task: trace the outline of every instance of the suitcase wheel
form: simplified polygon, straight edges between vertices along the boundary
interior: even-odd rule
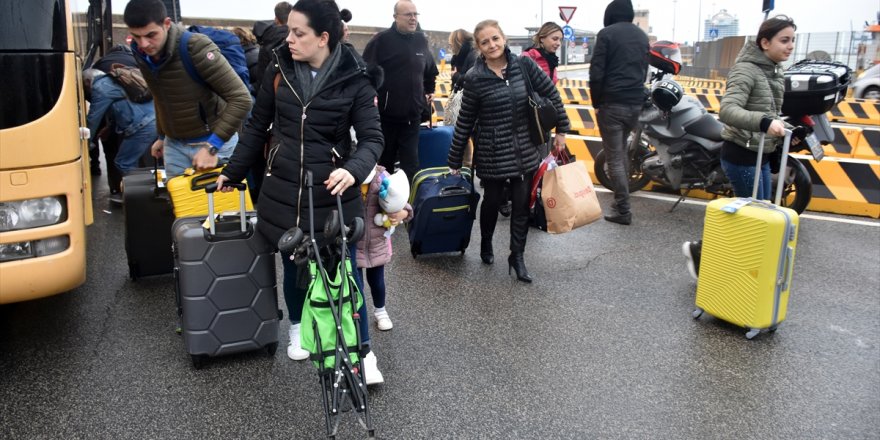
[[[204,365],[206,356],[204,355],[191,355],[193,365],[196,370],[200,370]]]
[[[756,329],[749,329],[745,336],[748,340],[751,340],[752,339],[760,333],[760,330]]]
[[[699,319],[703,313],[703,310],[699,308],[696,308],[692,313],[692,317],[695,319]]]
[[[267,345],[266,348],[269,356],[272,357],[274,356],[277,350],[278,346],[278,342],[274,342]]]
[[[138,277],[138,267],[136,263],[129,263],[129,276],[132,281],[136,281]]]
[[[772,333],[776,331],[778,328],[778,326],[776,325],[774,325],[768,328],[768,332]]]

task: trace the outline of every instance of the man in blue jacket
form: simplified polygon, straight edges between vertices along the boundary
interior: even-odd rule
[[[114,163],[123,176],[137,167],[139,159],[148,151],[157,138],[156,121],[153,102],[136,103],[129,100],[122,86],[105,73],[97,69],[88,69],[83,72],[83,85],[85,97],[90,103],[87,119],[87,124],[93,139],[97,139],[97,134],[101,122],[108,113],[113,122],[111,128],[121,135],[122,139],[115,157]],[[114,194],[115,198],[110,199],[115,203],[121,203],[121,196]]]
[[[384,80],[378,89],[378,103],[385,145],[379,164],[393,174],[395,162],[399,159],[400,166],[411,180],[419,168],[418,155],[419,128],[423,112],[432,106],[436,77],[439,73],[429,48],[427,38],[418,28],[418,13],[415,4],[408,0],[401,0],[396,3],[394,9],[394,23],[390,28],[375,35],[366,46],[363,58],[368,64],[380,66],[384,71]]]
[[[627,138],[635,127],[646,96],[645,83],[648,65],[649,44],[648,37],[639,27],[632,23],[634,12],[631,0],[614,0],[607,6],[604,17],[604,28],[599,32],[591,63],[589,81],[592,105],[596,110],[596,116],[608,165],[608,174],[612,183],[615,201],[605,220],[624,225],[631,224],[629,196],[629,177],[627,147]]]

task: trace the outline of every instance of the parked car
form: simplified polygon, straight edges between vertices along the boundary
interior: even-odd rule
[[[880,100],[880,63],[873,66],[862,73],[852,85],[854,97],[862,99],[873,99]]]

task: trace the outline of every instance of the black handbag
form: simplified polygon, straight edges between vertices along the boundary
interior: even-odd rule
[[[520,56],[519,62],[522,73],[525,80],[528,96],[528,128],[531,141],[536,145],[544,145],[549,139],[550,129],[556,126],[558,121],[557,116],[556,109],[553,105],[551,100],[536,93],[533,88],[531,83],[529,74]]]

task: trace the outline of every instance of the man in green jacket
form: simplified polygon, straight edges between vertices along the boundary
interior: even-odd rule
[[[125,8],[124,20],[132,37],[131,45],[136,59],[154,99],[159,139],[151,147],[152,156],[165,158],[165,168],[168,178],[182,174],[189,166],[198,170],[213,168],[231,156],[238,139],[237,135],[251,107],[252,101],[247,88],[213,42],[206,35],[192,34],[187,46],[196,72],[204,79],[205,87],[189,75],[178,52],[181,37],[185,31],[182,26],[172,23],[162,0],[131,0]]]

